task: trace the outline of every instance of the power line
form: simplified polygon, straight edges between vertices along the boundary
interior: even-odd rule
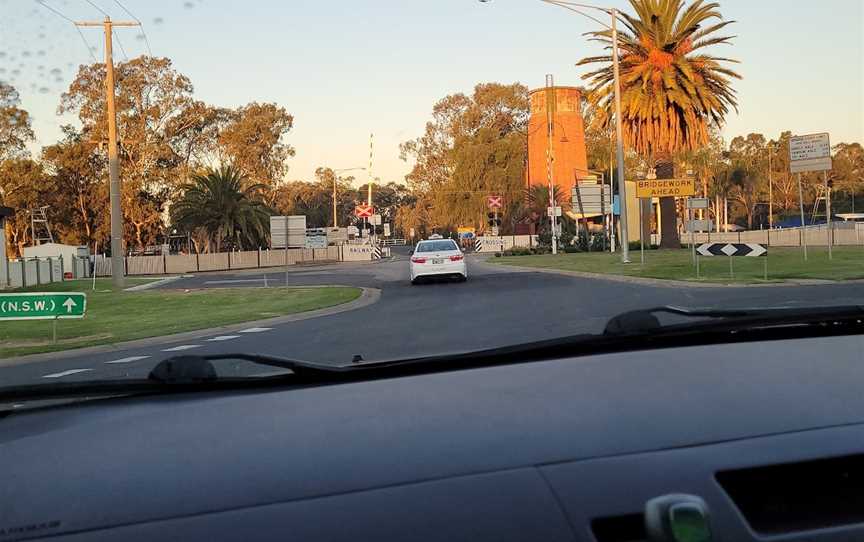
[[[111,16],[104,10],[96,4],[91,0],[85,0],[86,2],[99,11],[104,15],[109,18]]]
[[[85,46],[92,59],[94,63],[97,63],[98,61],[89,43],[80,28],[75,26],[77,32]],[[74,21],[59,11],[48,5],[44,3],[44,0],[36,0],[39,5],[45,8],[54,13],[58,16],[74,25],[75,23]]]
[[[148,53],[148,56],[153,56],[149,40],[145,31],[144,30],[144,26],[140,19],[139,19],[118,0],[114,0],[117,5],[128,15],[139,24],[142,34],[144,38]]]
[[[116,32],[112,30],[112,33],[120,48],[122,54],[123,54],[125,61],[129,62],[129,58],[122,43],[119,38],[119,36]]]

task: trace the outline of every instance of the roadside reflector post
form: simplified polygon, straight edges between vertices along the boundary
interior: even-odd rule
[[[696,278],[700,280],[700,265],[699,256],[698,252],[694,252],[695,256],[696,268]]]
[[[730,279],[734,279],[734,269],[733,258],[731,255],[727,258],[729,259],[730,275]]]
[[[767,281],[768,279],[768,258],[767,253],[764,260],[764,280]]]

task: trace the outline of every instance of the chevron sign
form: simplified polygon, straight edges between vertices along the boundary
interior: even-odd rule
[[[757,244],[719,243],[708,243],[700,245],[697,249],[697,253],[702,256],[710,257],[715,256],[742,257],[767,257],[768,249],[767,245]]]

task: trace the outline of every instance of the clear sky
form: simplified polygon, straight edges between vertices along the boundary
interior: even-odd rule
[[[295,115],[295,128],[286,140],[298,150],[288,177],[309,180],[317,166],[341,168],[367,165],[369,133],[375,133],[375,176],[400,182],[411,166],[399,160],[398,143],[421,134],[434,102],[449,93],[470,91],[477,82],[517,82],[542,87],[545,73],[555,74],[557,84],[578,85],[583,71],[573,66],[578,59],[598,52],[581,34],[598,27],[591,21],[535,0],[365,0],[120,0],[142,21],[154,55],[171,57],[177,69],[191,78],[198,98],[215,105],[236,106],[252,101],[275,101]],[[716,53],[740,59],[743,80],[737,84],[741,110],[727,119],[726,138],[755,131],[774,137],[786,129],[798,134],[831,131],[833,143],[864,139],[864,0],[719,0],[724,17],[738,21],[730,30],[738,36],[732,47],[715,48]],[[55,115],[60,93],[68,86],[78,64],[90,61],[88,50],[71,24],[31,0],[0,0],[0,79],[13,80],[32,115],[40,145],[55,141],[64,120]],[[102,14],[86,0],[43,0],[69,18],[97,20]],[[146,53],[146,43],[134,28],[118,30],[121,47],[115,46],[115,59]],[[129,19],[114,0],[91,0],[117,19]],[[99,58],[103,55],[101,31],[88,28],[83,32]],[[609,5],[626,8],[627,0],[604,0]]]

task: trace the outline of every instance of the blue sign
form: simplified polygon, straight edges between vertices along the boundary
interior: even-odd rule
[[[613,214],[616,215],[620,216],[620,205],[619,196],[617,195],[613,195]]]

